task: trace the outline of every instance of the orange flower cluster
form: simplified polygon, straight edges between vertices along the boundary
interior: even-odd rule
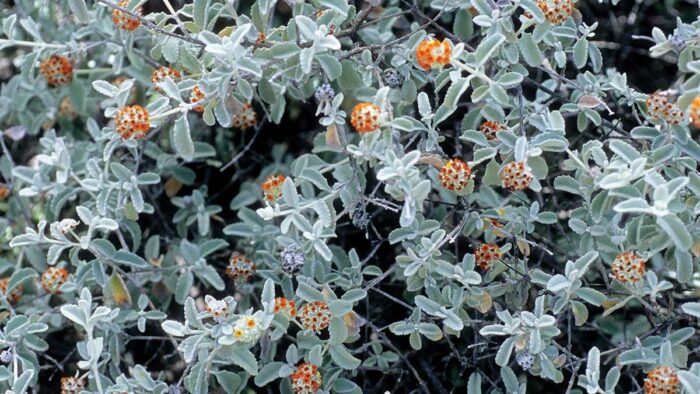
[[[275,302],[274,308],[273,310],[275,314],[282,314],[289,318],[295,317],[297,313],[296,306],[295,302],[293,300],[289,300],[283,297],[276,297]]]
[[[257,114],[253,109],[251,103],[247,103],[242,106],[240,111],[236,113],[232,116],[232,126],[239,129],[244,130],[254,127],[257,123]]]
[[[149,114],[147,110],[139,105],[134,105],[130,106],[125,106],[118,111],[115,118],[115,131],[124,139],[141,139],[146,136],[150,128]]]
[[[376,131],[380,128],[380,123],[379,119],[381,111],[377,105],[368,102],[357,103],[353,109],[351,115],[351,123],[357,132],[362,133],[368,133]]]
[[[60,267],[50,267],[41,275],[41,286],[46,293],[57,294],[62,293],[57,289],[67,281],[69,276],[69,272],[64,268]]]
[[[174,82],[178,82],[181,78],[181,73],[177,70],[170,67],[160,67],[152,72],[151,77],[151,81],[155,91],[161,94],[164,94],[164,91],[157,85],[164,81],[166,77],[170,77]]]
[[[77,394],[85,389],[85,381],[78,377],[62,377],[60,384],[61,390],[61,394]]]
[[[451,191],[460,191],[466,187],[471,177],[471,168],[466,163],[459,159],[451,159],[441,169],[438,178],[444,188]]]
[[[261,186],[264,196],[265,201],[271,202],[275,202],[282,197],[282,185],[286,178],[282,175],[277,175],[275,176],[268,176]]]
[[[690,106],[688,110],[689,116],[691,122],[696,128],[700,128],[700,95],[695,97]]]
[[[521,161],[522,162],[512,162],[505,164],[501,171],[500,176],[503,187],[513,190],[523,190],[527,188],[533,179],[532,175],[527,167],[526,163]]]
[[[25,287],[21,284],[17,286],[7,295],[7,289],[9,282],[9,278],[4,278],[0,280],[0,293],[4,294],[8,301],[12,304],[18,303],[22,295]]]
[[[632,252],[624,252],[616,257],[611,266],[613,277],[621,283],[636,283],[643,279],[645,272],[645,261]]]
[[[647,107],[647,113],[650,119],[660,119],[665,121],[670,124],[679,124],[683,121],[684,115],[675,103],[671,103],[666,92],[656,91],[648,96],[645,102]]]
[[[480,127],[480,132],[484,135],[487,140],[492,141],[497,139],[497,132],[506,130],[505,126],[502,123],[493,121],[485,121]]]
[[[322,377],[317,366],[309,363],[303,363],[298,365],[294,372],[290,376],[293,390],[297,394],[314,394],[320,389],[322,382]]]
[[[201,101],[205,99],[205,95],[200,88],[199,85],[195,85],[192,90],[190,98],[190,102],[192,103],[196,103]],[[200,113],[204,112],[204,106],[200,105],[193,107],[193,110]]]
[[[502,253],[498,245],[494,244],[483,244],[475,250],[475,257],[476,263],[478,267],[484,270],[490,269],[493,262],[498,260],[502,257]]]
[[[573,14],[574,6],[572,0],[537,0],[537,6],[541,9],[545,16],[552,24],[557,25],[563,23],[567,18]]]
[[[416,50],[416,59],[419,65],[426,71],[428,71],[433,68],[437,68],[449,64],[451,53],[451,46],[447,40],[440,41],[432,38],[428,38],[420,43]]]
[[[676,394],[680,392],[680,384],[678,376],[674,368],[667,366],[657,366],[649,372],[644,382],[644,394]]]
[[[57,86],[66,85],[71,82],[73,73],[73,64],[71,60],[64,56],[58,55],[51,55],[40,63],[40,72],[50,86]]]
[[[248,281],[256,272],[256,267],[255,263],[243,255],[237,254],[233,254],[230,259],[229,264],[226,268],[226,274],[235,281],[239,283]]]
[[[321,301],[314,301],[306,304],[302,307],[299,316],[303,328],[310,331],[319,332],[328,327],[330,323],[330,319],[331,315],[330,310],[326,303]]]
[[[115,25],[120,29],[126,31],[131,32],[135,30],[139,27],[141,23],[139,19],[121,11],[117,9],[113,9],[112,14],[112,20]],[[129,0],[121,0],[118,4],[119,7],[125,8],[129,5]],[[137,15],[142,16],[142,7],[137,7],[133,12]]]

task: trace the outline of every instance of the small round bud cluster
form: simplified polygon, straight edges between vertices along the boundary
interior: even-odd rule
[[[676,52],[681,52],[686,46],[686,41],[685,37],[682,36],[677,34],[675,34],[671,37],[670,41],[672,46]]]
[[[563,23],[567,18],[573,14],[574,6],[572,0],[538,0],[537,5],[542,11],[547,19],[553,24],[556,25]]]
[[[199,102],[205,99],[205,95],[200,88],[199,85],[195,85],[192,90],[190,98],[190,102],[194,104]],[[200,113],[204,112],[204,106],[200,105],[198,105],[193,108],[193,110]]]
[[[146,136],[150,128],[150,115],[146,109],[139,105],[134,105],[130,106],[125,106],[118,111],[115,117],[115,131],[124,139],[141,139]]]
[[[4,351],[0,352],[0,363],[6,364],[10,363],[13,359],[13,357],[12,352],[11,352],[7,350],[2,350]]]
[[[368,133],[376,131],[380,128],[380,121],[379,121],[381,110],[377,105],[368,102],[357,103],[353,109],[351,115],[351,123],[357,132],[362,133]]]
[[[235,323],[233,329],[233,335],[236,341],[246,343],[258,340],[264,331],[259,317],[255,315],[241,315]]]
[[[335,97],[335,92],[331,85],[327,83],[323,83],[316,90],[314,94],[316,101],[320,103],[324,102],[328,102],[332,101]]]
[[[440,41],[435,39],[429,38],[420,43],[416,50],[416,59],[420,67],[427,71],[433,68],[438,68],[450,63],[451,47],[447,40]]]
[[[399,88],[402,84],[402,79],[400,75],[397,70],[392,68],[387,68],[389,69],[384,70],[382,75],[384,83],[391,88]]]
[[[688,114],[691,122],[695,127],[700,129],[700,94],[694,98],[688,110]]]
[[[670,102],[667,92],[657,91],[648,96],[645,102],[647,107],[647,113],[650,119],[660,119],[665,121],[670,124],[679,124],[683,121],[684,115],[683,113],[676,104]]]
[[[11,193],[11,189],[7,186],[8,185],[0,184],[0,200],[5,200]]]
[[[115,25],[120,29],[130,32],[135,30],[139,27],[141,23],[139,19],[122,11],[117,9],[113,9],[112,14],[112,20]],[[118,6],[122,8],[126,8],[129,4],[129,0],[122,0],[118,2]],[[139,6],[132,12],[137,15],[142,16],[142,7]]]
[[[680,382],[677,373],[674,368],[667,366],[663,366],[659,365],[647,373],[647,377],[644,382],[644,394],[677,394],[680,390]]]
[[[331,314],[329,308],[325,302],[321,301],[314,301],[304,304],[300,310],[299,319],[301,320],[302,326],[305,330],[309,330],[315,332],[319,332],[328,327],[330,323]]]
[[[254,275],[256,271],[256,267],[255,263],[243,255],[238,254],[234,253],[231,257],[228,265],[226,268],[226,274],[231,278],[238,283],[246,282]]]
[[[282,186],[286,178],[282,175],[277,175],[273,176],[268,176],[261,186],[264,196],[265,201],[270,202],[275,202],[279,200],[282,196]]]
[[[273,310],[275,314],[282,314],[288,318],[292,318],[296,316],[297,312],[296,305],[293,300],[289,300],[283,297],[276,297],[275,302],[274,308]]]
[[[71,82],[73,74],[73,64],[71,60],[64,56],[58,55],[52,55],[42,61],[39,68],[42,75],[50,86],[57,86],[66,85]]]
[[[77,394],[85,389],[85,382],[83,379],[76,377],[61,377],[61,394]]]
[[[207,312],[215,318],[219,318],[228,315],[229,311],[228,304],[226,300],[219,300],[209,295],[205,295],[205,308]]]
[[[232,116],[232,126],[239,129],[244,130],[254,127],[257,123],[257,116],[250,103],[245,103],[242,107],[240,111],[236,113]]]
[[[4,294],[8,301],[12,304],[18,303],[22,295],[25,287],[21,284],[15,286],[9,294],[7,294],[7,289],[9,282],[9,278],[0,279],[0,293]]]
[[[293,274],[299,271],[304,266],[305,262],[305,257],[303,252],[299,249],[298,245],[294,244],[290,244],[284,248],[280,255],[281,268],[285,272],[289,274]]]
[[[526,371],[530,370],[534,365],[534,357],[531,353],[527,352],[519,353],[516,357],[516,361],[521,368]]]
[[[164,81],[169,76],[174,82],[178,82],[181,78],[181,73],[177,70],[173,68],[169,67],[160,67],[152,72],[151,77],[151,82],[153,86],[155,91],[161,94],[164,94],[164,92],[158,85]]]
[[[498,245],[494,244],[482,244],[476,249],[475,254],[475,258],[477,266],[483,270],[487,270],[491,268],[493,262],[498,260],[502,257],[502,253]]]
[[[261,46],[265,43],[267,38],[265,33],[264,32],[260,32],[257,37],[255,43],[256,46]]]
[[[322,377],[316,365],[308,363],[303,363],[298,366],[290,376],[290,381],[291,379],[293,391],[297,394],[314,394],[320,389],[322,382]]]
[[[504,165],[501,171],[500,176],[503,187],[513,190],[523,190],[527,188],[533,179],[533,177],[525,162],[522,161],[518,162],[511,162]]]
[[[643,259],[632,252],[624,252],[616,257],[611,266],[612,273],[613,277],[621,283],[636,283],[643,279],[645,272],[645,262]]]
[[[468,185],[471,175],[471,168],[466,163],[459,159],[451,159],[441,169],[438,178],[444,188],[451,191],[461,191]]]
[[[50,267],[41,275],[41,286],[46,293],[55,294],[60,294],[59,288],[68,280],[69,274],[65,268],[61,267]]]
[[[505,126],[502,123],[493,121],[485,121],[480,127],[480,131],[485,137],[488,141],[492,141],[497,139],[497,132],[506,130]]]

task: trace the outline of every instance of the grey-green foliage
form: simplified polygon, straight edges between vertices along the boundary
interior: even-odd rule
[[[272,0],[257,0],[249,9],[229,0],[193,0],[167,12],[146,14],[135,32],[121,30],[111,22],[111,12],[136,11],[144,1],[72,0],[65,2],[20,1],[2,14],[0,46],[20,71],[1,87],[0,118],[4,130],[0,171],[11,194],[5,211],[1,268],[8,278],[1,298],[0,387],[16,394],[44,386],[38,372],[48,367],[46,334],[72,327],[79,332],[77,373],[91,392],[241,392],[248,387],[292,392],[290,377],[302,361],[319,367],[323,392],[358,393],[366,371],[408,370],[422,392],[431,390],[412,363],[412,354],[426,354],[425,363],[433,362],[431,346],[449,347],[462,367],[455,391],[525,393],[532,375],[536,384],[568,381],[572,392],[614,393],[656,365],[673,366],[686,393],[700,391],[700,364],[692,362],[697,352],[699,226],[700,152],[691,104],[700,91],[699,23],[678,21],[675,32],[651,31],[650,55],[677,62],[683,81],[669,88],[669,107],[692,113],[677,122],[651,114],[646,95],[630,86],[625,74],[606,68],[596,37],[604,24],[583,19],[578,10],[557,25],[541,10],[542,1],[389,1],[357,5],[341,0],[291,2],[286,16]],[[186,365],[179,380],[124,356],[125,345],[138,337],[135,332],[156,332]],[[150,129],[144,139],[123,139],[113,124],[121,108],[138,102],[150,114]],[[288,141],[303,142],[302,153],[264,139],[265,128],[314,105],[318,124],[305,131],[286,119],[280,127]],[[36,65],[52,54],[69,56],[76,67],[68,86],[48,87]],[[447,64],[425,71],[416,60],[416,50],[430,36],[445,38],[452,53]],[[611,275],[611,263],[624,251],[634,251],[647,265],[638,282],[626,283]],[[463,159],[473,172],[465,187],[455,192],[441,186],[440,171],[450,157]],[[228,281],[224,267],[231,253],[247,255],[257,266],[252,281]],[[379,108],[377,131],[355,133],[352,107],[360,101]],[[304,325],[300,310],[314,301],[328,305],[328,326],[316,331]],[[523,163],[530,178],[526,190],[509,190],[503,178],[511,162]],[[71,273],[53,297],[41,288],[41,274],[51,265]],[[183,76],[151,84],[151,71],[163,65],[179,70]],[[258,118],[252,131],[230,130],[247,112],[250,103]],[[297,303],[297,317],[275,312],[275,295]],[[475,251],[483,244],[496,244],[500,254],[485,264]],[[259,185],[278,173],[285,177],[271,198]],[[353,246],[344,235],[353,224],[371,242]],[[499,122],[503,126],[491,139],[479,130],[483,121]],[[226,208],[220,198],[229,181],[238,189]],[[399,84],[385,87],[382,70],[395,69]],[[302,270],[291,274],[279,261],[294,258]],[[265,162],[261,165],[253,144],[263,139]],[[200,103],[189,100],[196,85],[206,95]],[[594,336],[595,344],[578,342],[583,334]],[[410,349],[396,345],[406,335]]]

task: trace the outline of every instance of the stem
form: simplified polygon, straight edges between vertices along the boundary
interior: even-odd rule
[[[96,73],[103,72],[110,72],[114,70],[111,68],[95,68],[93,69],[83,69],[75,70],[74,73],[75,75],[86,74]]]
[[[7,44],[17,46],[36,47],[64,49],[68,47],[64,44],[55,44],[40,42],[36,42],[20,40],[4,39],[0,39],[0,45]]]

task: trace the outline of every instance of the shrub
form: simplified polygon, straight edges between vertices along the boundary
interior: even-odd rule
[[[192,393],[223,392],[461,392],[686,393],[700,393],[699,283],[700,144],[700,24],[696,9],[682,2],[574,2],[570,0],[358,1],[106,0],[20,1],[2,6],[0,119],[2,235],[0,257],[0,386],[7,392]]]

